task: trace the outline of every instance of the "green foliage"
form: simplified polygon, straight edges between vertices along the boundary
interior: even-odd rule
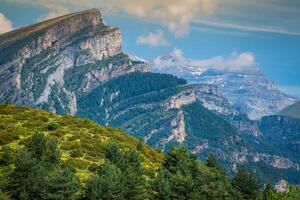
[[[3,200],[10,200],[9,196],[0,190],[0,199]]]
[[[100,126],[88,120],[69,116],[63,116],[57,115],[41,110],[37,110],[23,107],[15,106],[11,104],[2,104],[0,108],[0,159],[2,163],[0,166],[0,176],[9,169],[7,161],[11,155],[13,161],[16,155],[15,152],[24,145],[35,141],[34,144],[29,144],[35,153],[41,159],[47,158],[53,161],[60,155],[59,165],[66,166],[75,171],[82,184],[86,181],[91,174],[90,167],[95,165],[100,161],[104,159],[104,149],[105,145],[109,139],[114,140],[121,147],[127,149],[131,148],[136,149],[139,141],[118,129]],[[159,165],[162,159],[162,154],[151,148],[147,145],[143,145],[143,151],[139,151],[143,165],[147,168],[148,173],[151,174]],[[44,148],[45,142],[40,134],[46,135],[49,141],[47,144],[48,148]],[[53,148],[59,141],[59,152]],[[35,140],[30,141],[27,139],[34,135]]]
[[[48,139],[42,134],[34,134],[29,140],[25,147],[18,152],[14,162],[15,166],[14,170],[8,174],[6,186],[8,192],[13,199],[57,199],[61,200],[66,199],[74,199],[79,189],[79,181],[71,171],[58,165],[59,158],[58,144],[56,140]]]
[[[143,175],[143,170],[141,165],[141,161],[138,154],[135,150],[122,150],[116,143],[109,142],[105,148],[105,152],[106,162],[100,166],[98,170],[96,175],[91,177],[87,182],[86,197],[88,199],[130,199],[134,200],[145,199],[147,198],[147,192],[146,188],[147,184],[145,177]]]
[[[188,105],[184,107],[186,123],[186,128],[187,130],[191,135],[189,139],[188,144],[193,144],[195,139],[200,138],[198,137],[209,139],[209,141],[213,141],[220,138],[229,137],[233,135],[237,132],[235,128],[234,128],[225,120],[220,116],[217,115],[203,107],[202,105],[196,102],[195,103]]]
[[[233,187],[239,191],[242,195],[244,199],[251,200],[255,200],[258,195],[260,187],[253,173],[248,171],[245,168],[238,166],[236,174],[232,181],[232,183]]]
[[[197,160],[195,156],[188,153],[188,151],[184,148],[172,148],[166,155],[163,163],[162,168],[159,172],[153,183],[154,199],[216,199],[239,199],[239,193],[233,189],[228,180],[222,171],[216,168],[208,168]]]
[[[118,167],[116,167],[116,165],[106,162],[101,166],[99,171],[97,175],[93,175],[87,182],[86,188],[86,198],[91,200],[106,199],[123,199],[123,195],[122,192],[123,190],[121,182],[122,177],[122,173]]]
[[[300,199],[300,188],[297,186],[289,185],[288,187],[288,191],[284,192],[277,192],[271,185],[267,185],[263,191],[260,194],[257,198],[257,200],[296,200]]]
[[[207,159],[206,164],[208,167],[212,167],[217,168],[219,167],[217,161],[216,157],[212,154],[210,154]]]
[[[154,180],[152,184],[152,188],[154,192],[153,195],[153,199],[170,200],[171,200],[172,193],[171,182],[169,179],[169,175],[170,176],[168,171],[163,169],[160,169],[160,171],[158,171],[158,175],[157,176]]]
[[[48,139],[42,134],[41,133],[37,133],[32,136],[28,142],[27,146],[28,150],[34,158],[40,161],[44,161],[53,163],[57,163],[59,160],[60,156],[60,152],[57,147],[58,146],[58,142],[57,139],[54,138]]]
[[[46,127],[48,131],[52,131],[56,130],[59,126],[60,125],[56,122],[51,121],[53,122],[48,122],[46,125]]]
[[[0,167],[1,165],[4,166],[9,165],[12,161],[13,160],[13,156],[12,153],[13,155],[12,149],[8,146],[2,146],[2,154],[0,156]]]

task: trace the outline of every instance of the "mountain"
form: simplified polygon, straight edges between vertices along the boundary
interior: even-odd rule
[[[180,50],[174,49],[173,51],[158,57],[151,63],[153,72],[165,73],[172,74],[185,79],[190,83],[198,83],[213,84],[217,86],[222,94],[230,103],[232,105],[241,112],[248,115],[249,118],[255,120],[259,119],[264,116],[276,114],[285,107],[294,103],[297,100],[284,94],[278,90],[274,82],[267,79],[254,62],[252,56],[245,53],[238,55],[233,55],[228,60],[218,57],[206,60],[194,60],[185,58]]]
[[[102,22],[100,12],[93,9],[56,18],[1,35],[0,57],[2,58],[0,65],[0,89],[1,93],[0,102],[9,101],[16,104],[45,109],[55,113],[75,115],[91,119],[101,124],[117,127],[137,137],[142,138],[150,144],[161,149],[169,148],[173,144],[188,144],[189,148],[194,149],[207,139],[206,135],[215,139],[208,149],[219,149],[217,143],[225,143],[226,137],[237,135],[236,129],[220,117],[202,107],[196,100],[195,90],[193,86],[187,85],[185,80],[170,75],[149,73],[149,67],[141,60],[123,53],[121,47],[121,35],[119,29],[106,26]],[[190,119],[187,115],[191,115],[193,107],[206,112],[199,114],[199,122],[207,128],[190,134],[196,128],[184,119]],[[194,116],[190,120],[195,120]]]
[[[292,117],[300,119],[300,101],[297,101],[297,102],[285,108],[278,113],[278,115],[280,115]]]
[[[119,76],[136,71],[148,71],[147,66],[141,62],[131,61],[129,57],[121,52],[121,34],[119,29],[107,26],[103,24],[99,10],[93,9],[77,13],[66,15],[0,35],[0,77],[1,87],[0,102],[9,101],[18,104],[36,107],[46,107],[53,112],[60,112],[69,113],[73,115],[76,113],[76,99],[81,93],[85,93],[91,90],[101,83],[106,81],[111,78]],[[66,87],[74,82],[79,85],[73,85],[73,91]],[[85,73],[81,74],[77,71],[84,71]],[[58,111],[56,109],[62,109]]]
[[[1,35],[0,58],[0,103],[9,102],[50,111],[54,113],[73,115],[90,119],[102,125],[116,127],[144,141],[154,147],[163,150],[169,150],[172,145],[184,145],[199,158],[206,159],[209,153],[214,153],[223,166],[232,174],[239,164],[259,163],[261,167],[261,176],[268,177],[271,170],[262,170],[268,167],[281,172],[272,178],[272,184],[282,178],[290,179],[290,173],[299,172],[299,160],[294,160],[294,155],[288,155],[278,151],[265,151],[266,147],[274,145],[265,140],[258,127],[257,122],[249,120],[245,114],[233,106],[224,96],[220,88],[209,84],[188,84],[186,80],[167,74],[152,73],[145,61],[133,56],[129,56],[122,52],[120,30],[104,25],[99,10],[92,9],[59,17]],[[259,140],[263,145],[256,145]]]

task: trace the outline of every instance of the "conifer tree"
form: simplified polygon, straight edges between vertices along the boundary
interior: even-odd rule
[[[244,168],[239,166],[237,169],[237,171],[235,177],[233,178],[232,183],[233,187],[239,191],[240,191],[244,198],[244,199],[251,200],[255,199],[257,196],[260,188],[258,183],[253,173],[248,171]]]
[[[212,154],[209,154],[208,159],[207,157],[206,165],[209,167],[213,167],[218,168],[219,167],[217,161],[216,157]]]

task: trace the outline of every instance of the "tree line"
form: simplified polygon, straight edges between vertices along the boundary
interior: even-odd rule
[[[71,200],[75,199],[106,200],[121,200],[125,199],[132,200],[156,199],[167,200],[183,200],[187,199],[200,200],[239,199],[252,200],[256,199],[263,200],[288,199],[296,199],[300,194],[299,189],[294,186],[290,187],[290,193],[277,193],[272,186],[262,187],[256,179],[254,174],[242,167],[238,167],[236,174],[233,178],[229,178],[222,167],[220,167],[216,159],[213,155],[209,156],[206,162],[202,162],[197,159],[195,155],[191,154],[183,147],[178,148],[174,147],[165,154],[161,167],[152,174],[147,173],[145,167],[142,163],[142,156],[143,146],[142,142],[136,149],[127,149],[121,148],[116,142],[108,142],[105,147],[104,154],[104,160],[100,161],[98,165],[90,169],[92,175],[83,183],[80,182],[75,171],[61,163],[61,153],[59,147],[59,141],[55,138],[49,138],[43,134],[38,133],[33,135],[15,155],[12,155],[12,150],[4,145],[3,149],[3,153],[0,157],[0,165],[14,165],[13,169],[9,171],[1,178],[0,185],[0,199],[7,200],[12,199],[25,200],[46,199]]]

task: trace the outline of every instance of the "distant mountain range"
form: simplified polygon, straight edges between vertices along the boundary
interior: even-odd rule
[[[88,118],[100,124],[117,127],[159,149],[166,150],[173,145],[184,145],[199,158],[206,158],[209,153],[214,153],[222,164],[231,173],[235,171],[237,165],[247,165],[254,168],[262,179],[272,183],[284,178],[294,183],[300,183],[298,140],[300,133],[298,122],[287,117],[278,128],[273,130],[278,132],[270,141],[267,136],[269,132],[268,126],[276,122],[277,118],[272,116],[269,120],[252,121],[248,116],[257,119],[265,115],[274,114],[286,106],[291,104],[296,100],[283,94],[257,70],[245,72],[223,72],[207,70],[191,73],[190,69],[196,68],[184,59],[178,62],[178,58],[171,54],[159,58],[161,63],[159,72],[163,72],[183,76],[187,80],[168,74],[151,73],[149,65],[142,60],[135,57],[124,54],[121,47],[121,34],[119,29],[103,25],[99,10],[92,9],[59,17],[11,32],[0,35],[0,103],[9,102],[16,104],[45,109],[55,113],[73,115]],[[290,150],[288,145],[284,148],[276,143],[285,127],[292,124],[295,141]]]
[[[190,83],[199,83],[212,84],[217,86],[220,92],[230,103],[232,105],[241,112],[247,114],[250,119],[257,120],[264,116],[276,114],[284,108],[296,102],[296,99],[285,94],[278,90],[274,82],[267,79],[257,66],[252,60],[253,58],[249,55],[245,53],[238,55],[233,55],[231,60],[225,60],[224,58],[218,57],[208,60],[196,60],[185,58],[182,52],[175,48],[173,51],[158,57],[151,63],[153,72],[165,73],[172,74],[185,79]]]

